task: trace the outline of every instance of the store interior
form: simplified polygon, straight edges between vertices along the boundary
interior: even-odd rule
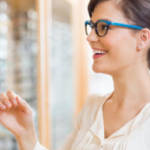
[[[41,87],[39,89],[39,83],[43,79],[39,77],[44,73],[43,68],[38,69],[40,65],[45,59],[39,59],[41,54],[46,51],[44,49],[40,49],[39,45],[45,42],[41,38],[40,30],[42,30],[41,23],[45,24],[47,22],[41,22],[40,15],[45,10],[40,8],[39,2],[34,0],[0,0],[0,93],[5,92],[9,89],[15,92],[28,102],[33,109],[34,113],[34,118],[37,134],[39,136],[39,140],[42,141],[42,136],[38,134],[46,131],[39,125],[41,121],[40,117],[44,117],[41,110],[48,109],[49,114],[46,116],[50,117],[50,126],[45,129],[50,131],[48,142],[49,146],[45,145],[47,147],[56,150],[64,141],[68,134],[72,131],[75,119],[80,111],[88,95],[93,94],[104,94],[113,90],[113,86],[111,77],[100,74],[96,74],[91,70],[92,60],[91,51],[88,45],[84,31],[84,21],[88,18],[87,13],[86,0],[84,3],[68,0],[50,0],[40,1],[46,4],[51,4],[48,11],[52,13],[46,15],[49,16],[47,32],[48,34],[47,39],[49,46],[47,49],[49,55],[45,57],[48,59],[48,63],[46,67],[49,73],[47,77],[49,85],[48,90],[49,96],[46,101],[50,106],[38,105],[46,102],[39,95],[39,90],[46,90]],[[15,137],[6,129],[0,125],[0,150],[16,150],[18,149]]]

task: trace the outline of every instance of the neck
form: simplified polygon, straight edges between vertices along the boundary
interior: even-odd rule
[[[150,103],[150,91],[149,93],[150,87],[150,74],[147,68],[139,67],[131,67],[133,68],[129,68],[118,73],[116,73],[112,75],[114,83],[114,93],[112,97],[112,99],[119,107],[124,106],[137,106],[137,105],[145,103],[149,101]]]

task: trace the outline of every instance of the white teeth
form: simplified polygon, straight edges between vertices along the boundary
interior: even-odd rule
[[[108,52],[105,51],[96,50],[92,52],[94,52],[94,54],[99,53],[100,54],[104,54]]]

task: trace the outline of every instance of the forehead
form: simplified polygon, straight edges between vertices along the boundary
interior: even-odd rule
[[[100,19],[106,19],[111,21],[120,22],[127,22],[127,20],[124,15],[119,6],[120,5],[117,5],[118,0],[114,1],[115,0],[109,0],[111,1],[107,1],[99,3],[95,8],[91,18],[92,21],[95,22]]]

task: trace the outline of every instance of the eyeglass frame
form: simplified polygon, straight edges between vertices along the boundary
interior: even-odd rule
[[[127,24],[116,22],[114,22],[107,20],[100,19],[95,22],[95,23],[90,20],[85,21],[85,29],[86,35],[88,35],[87,30],[87,25],[91,25],[89,26],[93,29],[94,27],[96,34],[100,37],[102,37],[106,35],[109,29],[109,26],[116,26],[128,28],[137,30],[141,30],[145,27],[142,27],[137,25]],[[107,26],[106,24],[107,29],[104,35],[99,35],[97,28],[97,24],[100,22],[103,22],[107,24]]]

